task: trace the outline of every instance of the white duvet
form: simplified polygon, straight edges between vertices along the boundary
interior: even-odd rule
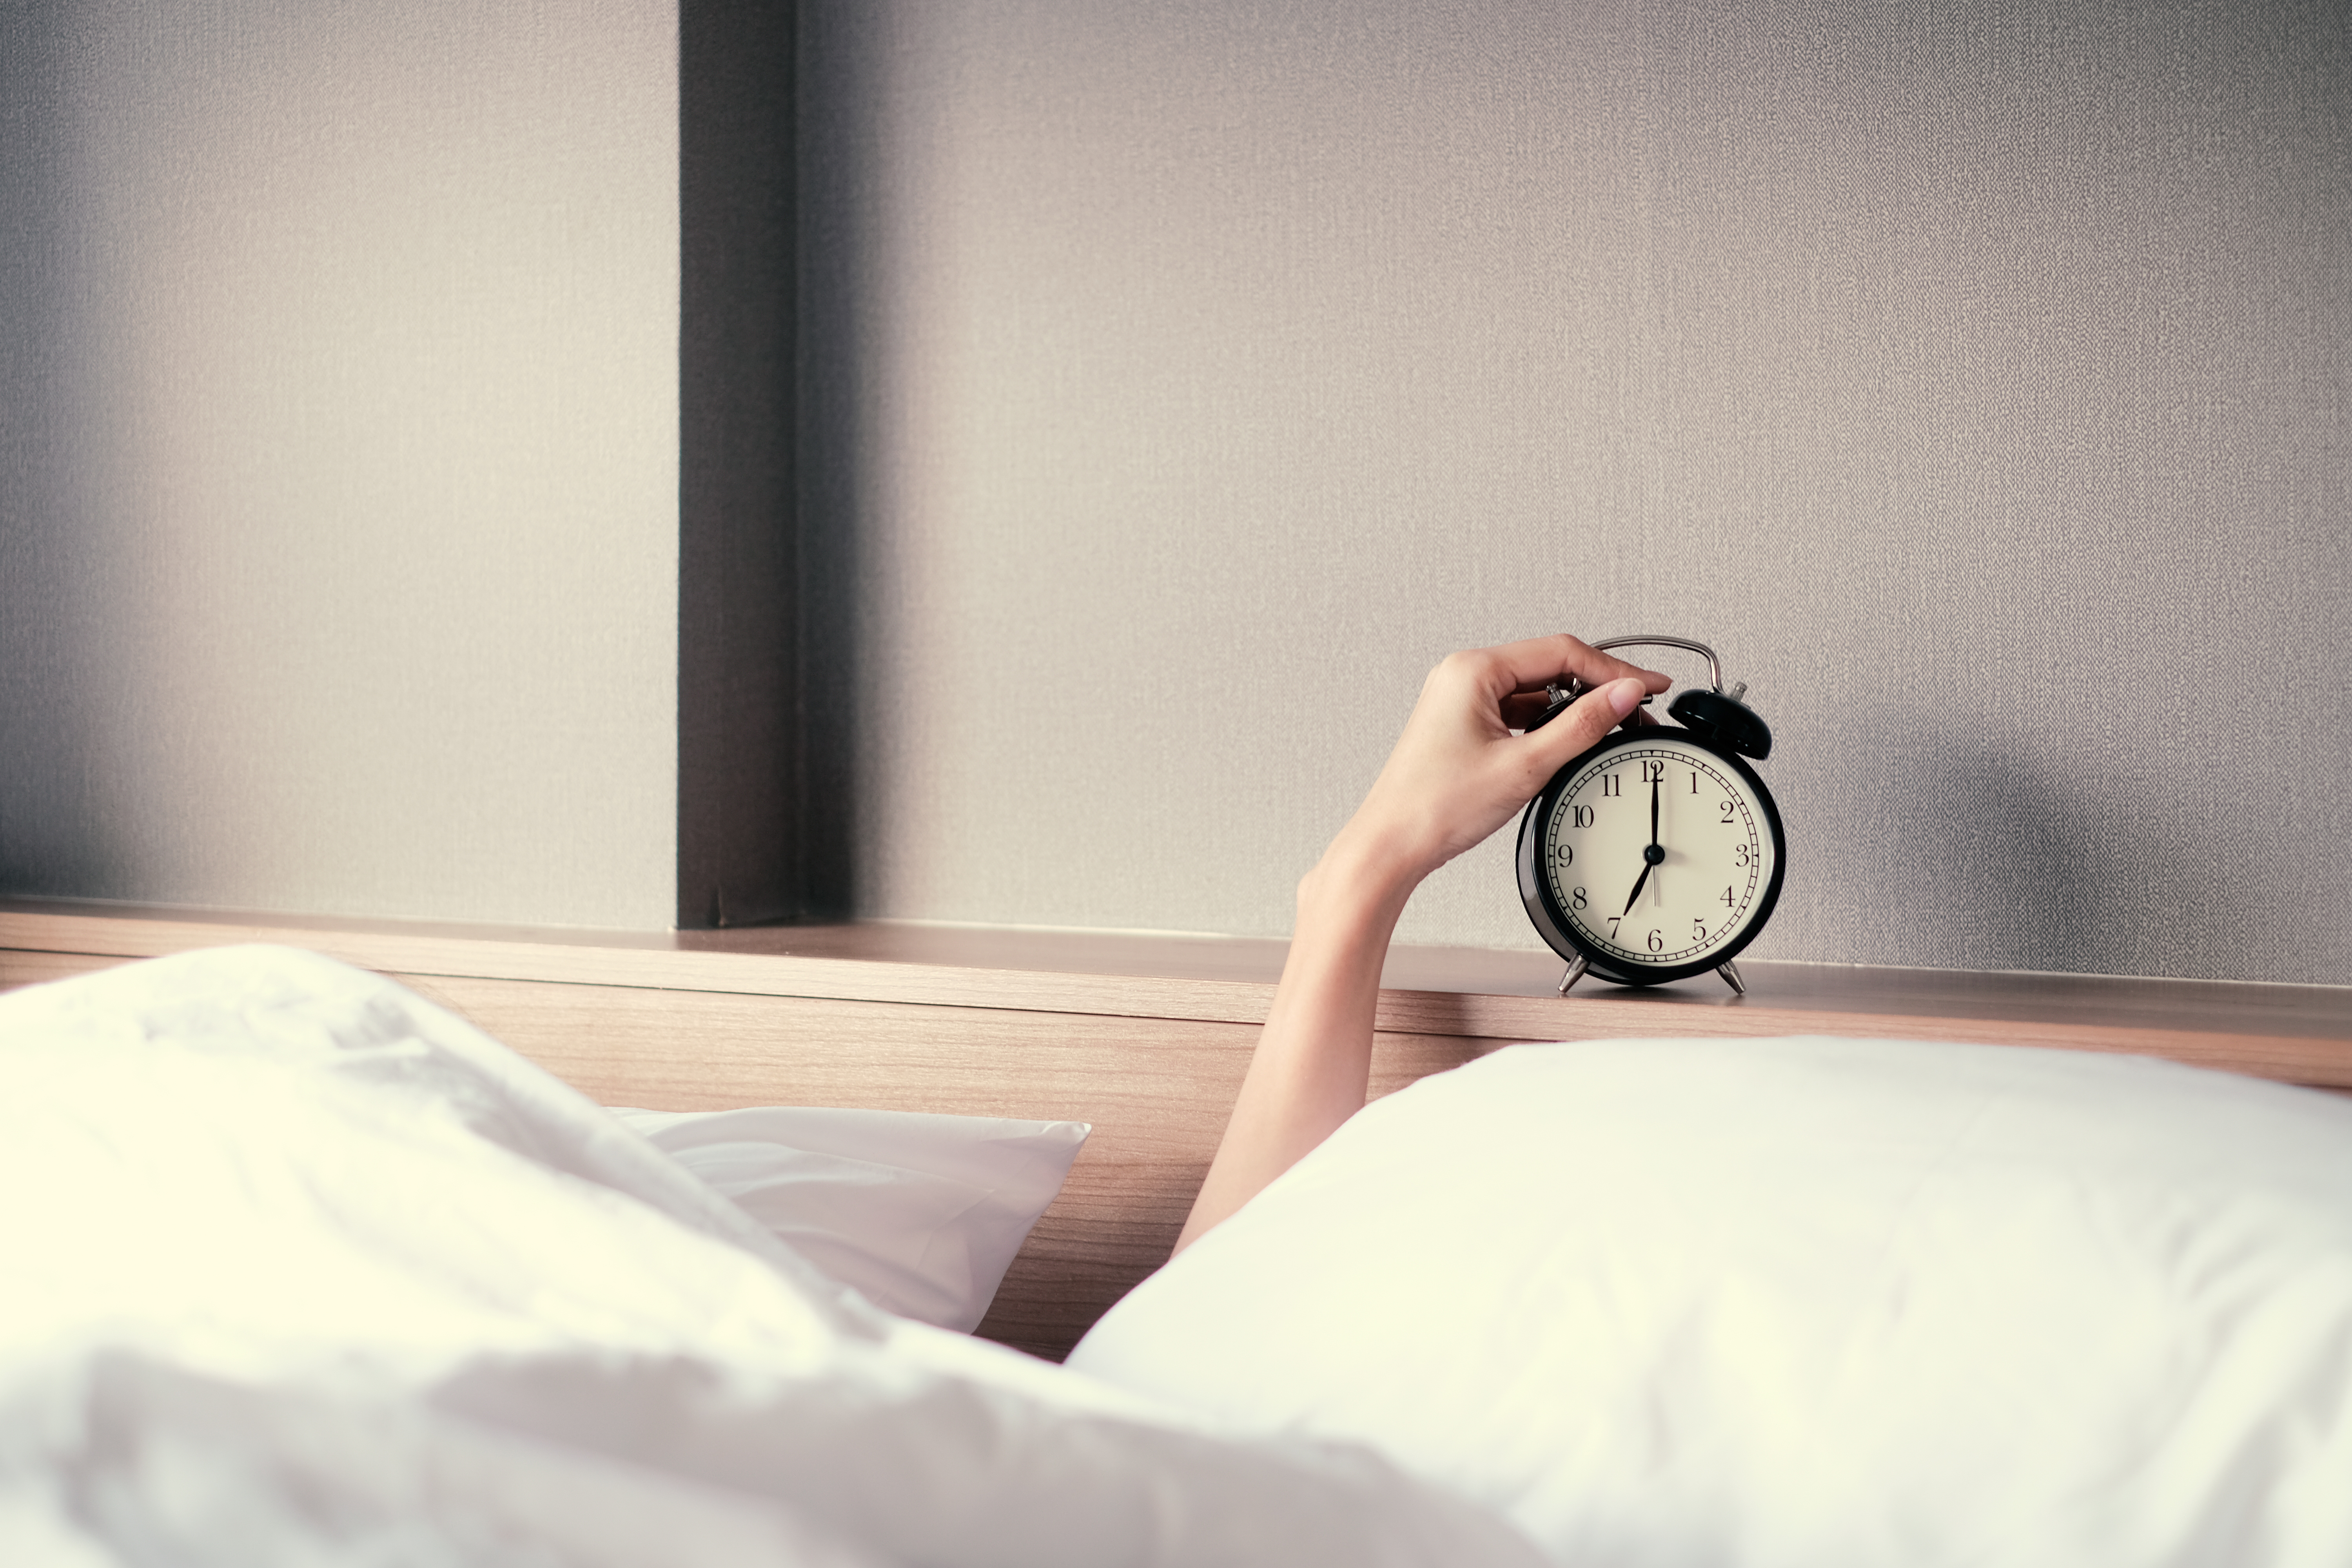
[[[291,950],[246,947],[163,960],[0,997],[0,1563],[1522,1563],[1538,1560],[1510,1527],[1355,1447],[1224,1437],[1160,1406],[994,1346],[886,1316],[820,1275],[756,1224],[584,1100],[452,1016],[380,978]]]

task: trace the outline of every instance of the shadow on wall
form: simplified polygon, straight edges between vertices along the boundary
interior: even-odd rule
[[[0,170],[0,279],[8,279],[7,307],[0,316],[0,890],[48,892],[105,885],[109,869],[104,837],[94,819],[92,742],[84,705],[74,700],[103,652],[84,605],[106,542],[49,524],[74,512],[75,437],[92,410],[76,405],[88,391],[70,357],[76,300],[64,284],[69,273],[44,259],[69,241],[68,121],[61,107],[73,92],[73,77],[57,42],[58,31],[35,6],[0,6],[0,110],[5,110],[6,151]]]
[[[1920,964],[1983,970],[2243,974],[2255,965],[2248,937],[2258,913],[2252,870],[2261,856],[2253,835],[2242,825],[2218,824],[2211,837],[2192,840],[2181,829],[2183,808],[2158,782],[2142,777],[2086,777],[2084,756],[2030,735],[1995,738],[1980,749],[1907,747],[1893,753],[1888,777],[1893,797],[1916,803],[1909,832],[1869,858],[1885,870],[1885,907],[1921,927],[1900,941]],[[2184,881],[2201,889],[2204,907],[2195,911],[2198,951],[2182,952],[2181,923],[2168,900]],[[1849,900],[1868,897],[1848,869],[1838,874]]]
[[[859,537],[869,489],[856,461],[866,428],[863,312],[872,310],[872,247],[857,196],[874,183],[871,117],[857,113],[878,68],[870,37],[845,38],[831,7],[743,7],[718,0],[682,0],[681,100],[684,280],[682,314],[679,924],[699,928],[846,918],[855,910]]]
[[[867,444],[873,391],[861,375],[877,261],[872,216],[861,201],[881,164],[872,117],[856,110],[869,100],[882,69],[871,29],[859,30],[836,6],[803,6],[795,17],[793,102],[795,215],[793,384],[793,515],[798,535],[798,694],[804,818],[802,832],[806,911],[815,918],[846,918],[859,908],[857,838],[858,758],[863,727],[880,721],[856,709],[863,563],[857,545],[873,488],[858,459]]]

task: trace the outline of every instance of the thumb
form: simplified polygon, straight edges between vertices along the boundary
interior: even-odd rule
[[[1555,721],[1534,732],[1542,766],[1549,773],[1599,741],[1633,710],[1646,692],[1642,679],[1621,677],[1585,694]]]

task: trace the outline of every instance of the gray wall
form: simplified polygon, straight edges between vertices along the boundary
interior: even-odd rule
[[[1766,773],[1790,822],[1789,888],[1761,957],[2340,983],[2352,976],[2352,687],[2341,664],[2352,577],[2352,58],[2341,5],[1706,4],[1080,4],[1074,0],[828,0],[803,10],[804,495],[845,585],[813,611],[854,626],[838,668],[855,759],[858,908],[874,916],[1266,933],[1286,930],[1293,884],[1373,774],[1426,667],[1448,648],[1547,631],[1675,630],[1716,643],[1780,736]],[[1409,940],[1532,946],[1511,886],[1507,832],[1430,884],[1403,922]]]
[[[807,1],[800,26],[798,305],[801,531],[776,571],[801,595],[782,693],[814,899],[908,918],[1278,933],[1293,884],[1370,778],[1427,665],[1449,647],[1546,630],[1675,629],[1715,641],[1775,726],[1794,864],[1769,956],[2341,982],[2352,976],[2352,689],[2334,662],[2352,610],[2352,63],[2341,6],[1552,6]],[[564,1],[0,5],[0,890],[333,911],[660,927],[707,861],[680,852],[677,138],[675,5]],[[1500,842],[1433,882],[1405,921],[1408,939],[1528,946]]]
[[[350,913],[666,927],[675,904],[678,250],[676,6],[667,0],[326,0],[0,2],[0,890]]]

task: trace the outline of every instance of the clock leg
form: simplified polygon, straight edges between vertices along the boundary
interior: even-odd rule
[[[1734,964],[1727,960],[1717,967],[1716,971],[1736,994],[1745,995],[1745,985]]]
[[[1564,998],[1572,987],[1583,977],[1589,967],[1589,962],[1584,956],[1578,956],[1567,968],[1558,986],[1558,994]]]

